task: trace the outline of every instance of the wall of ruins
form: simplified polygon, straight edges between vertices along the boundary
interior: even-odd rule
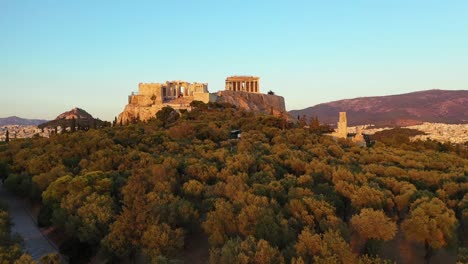
[[[197,93],[208,93],[208,85],[205,83],[192,83],[181,81],[169,81],[165,83],[140,83],[138,95],[143,96],[147,96],[161,103],[165,101],[182,97],[189,97],[193,96]]]
[[[201,101],[205,103],[211,102],[215,102],[217,100],[217,96],[216,94],[208,93],[194,93],[193,100],[196,101]]]

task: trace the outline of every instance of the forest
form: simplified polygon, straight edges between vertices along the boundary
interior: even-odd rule
[[[49,138],[16,140],[0,146],[0,175],[7,189],[41,206],[37,220],[41,227],[53,227],[61,236],[61,252],[73,263],[85,263],[97,258],[108,263],[130,262],[145,263],[356,263],[428,263],[432,261],[468,263],[468,174],[467,145],[454,145],[435,142],[413,142],[396,131],[376,136],[376,143],[369,147],[359,147],[351,141],[322,135],[323,129],[314,118],[305,129],[307,121],[293,122],[274,116],[243,111],[227,104],[194,102],[192,111],[182,111],[180,115],[171,108],[165,107],[151,121],[55,135]],[[9,232],[9,220],[5,208],[0,207],[0,263],[10,263],[27,258]],[[240,130],[240,138],[231,134],[232,130]]]

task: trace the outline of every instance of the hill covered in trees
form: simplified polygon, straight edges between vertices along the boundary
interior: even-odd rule
[[[332,138],[272,116],[240,111],[228,104],[194,104],[192,112],[182,112],[181,117],[169,108],[164,108],[149,122],[55,135],[50,138],[17,140],[0,146],[0,175],[9,189],[43,203],[38,222],[44,226],[53,226],[67,237],[61,248],[75,264],[96,254],[112,263],[138,259],[154,263],[206,263],[386,263],[385,260],[420,264],[425,258],[445,262],[466,261],[468,205],[468,161],[459,154],[467,149],[439,148],[432,143],[407,141],[400,145],[378,142],[370,148],[360,147],[349,141]],[[232,130],[241,130],[240,138],[230,136]],[[81,248],[78,254],[71,248]]]
[[[70,131],[81,130],[87,130],[91,128],[99,128],[107,126],[110,126],[110,123],[99,119],[94,117],[83,109],[75,107],[69,111],[67,111],[59,115],[53,120],[43,123],[38,126],[40,128],[55,128],[59,127],[64,128],[69,128]]]

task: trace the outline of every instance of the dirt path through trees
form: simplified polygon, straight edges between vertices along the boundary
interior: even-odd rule
[[[58,251],[46,237],[44,237],[30,214],[27,210],[27,206],[24,201],[5,190],[2,183],[0,183],[0,201],[8,205],[10,218],[13,224],[12,229],[12,234],[17,233],[24,239],[23,249],[32,256],[33,259],[38,259],[42,256],[51,253],[58,253]]]

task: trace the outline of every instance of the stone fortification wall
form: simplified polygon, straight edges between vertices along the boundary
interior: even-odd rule
[[[213,93],[194,93],[193,98],[194,101],[201,101],[205,103],[211,102],[215,102],[217,99],[217,95]]]
[[[150,96],[150,97],[154,95],[161,95],[161,90],[162,84],[160,83],[139,83],[139,95],[143,95]]]

